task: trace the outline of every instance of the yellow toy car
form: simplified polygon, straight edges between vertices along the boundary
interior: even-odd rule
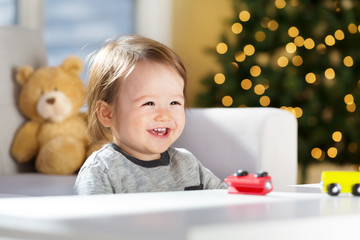
[[[330,196],[335,196],[339,195],[340,192],[345,193],[351,193],[355,196],[360,196],[360,172],[355,172],[357,171],[352,172],[340,171],[323,171],[321,177],[322,192],[327,192]]]

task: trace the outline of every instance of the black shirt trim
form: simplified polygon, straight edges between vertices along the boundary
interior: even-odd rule
[[[204,189],[204,185],[201,183],[200,185],[196,186],[189,186],[184,188],[185,191],[194,190],[203,190]]]
[[[121,150],[119,146],[114,143],[111,144],[112,148],[117,151],[123,155],[129,160],[133,163],[139,166],[147,168],[152,168],[162,166],[168,166],[170,162],[170,157],[168,151],[166,151],[163,153],[161,153],[161,155],[160,159],[159,159],[148,161],[141,160],[129,155]]]

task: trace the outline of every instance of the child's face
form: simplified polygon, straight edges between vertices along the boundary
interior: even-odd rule
[[[181,134],[184,128],[185,122],[184,93],[183,95],[184,84],[184,80],[173,70],[169,67],[148,61],[143,61],[136,64],[134,71],[129,75],[121,89],[115,107],[117,108],[114,112],[116,115],[112,129],[116,144],[124,151],[132,156],[142,160],[152,160],[160,158],[160,154],[168,149]]]

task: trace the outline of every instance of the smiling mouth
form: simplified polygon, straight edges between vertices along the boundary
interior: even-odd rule
[[[171,129],[165,128],[156,128],[149,131],[151,132],[151,133],[158,136],[165,136],[169,134],[170,130]]]

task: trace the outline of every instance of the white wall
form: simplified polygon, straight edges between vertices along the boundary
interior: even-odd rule
[[[43,9],[44,1],[42,0],[18,0],[19,21],[19,25],[24,27],[41,30],[43,27]]]
[[[171,47],[172,43],[172,32],[173,4],[173,0],[136,0],[135,21],[135,33],[151,38]]]

